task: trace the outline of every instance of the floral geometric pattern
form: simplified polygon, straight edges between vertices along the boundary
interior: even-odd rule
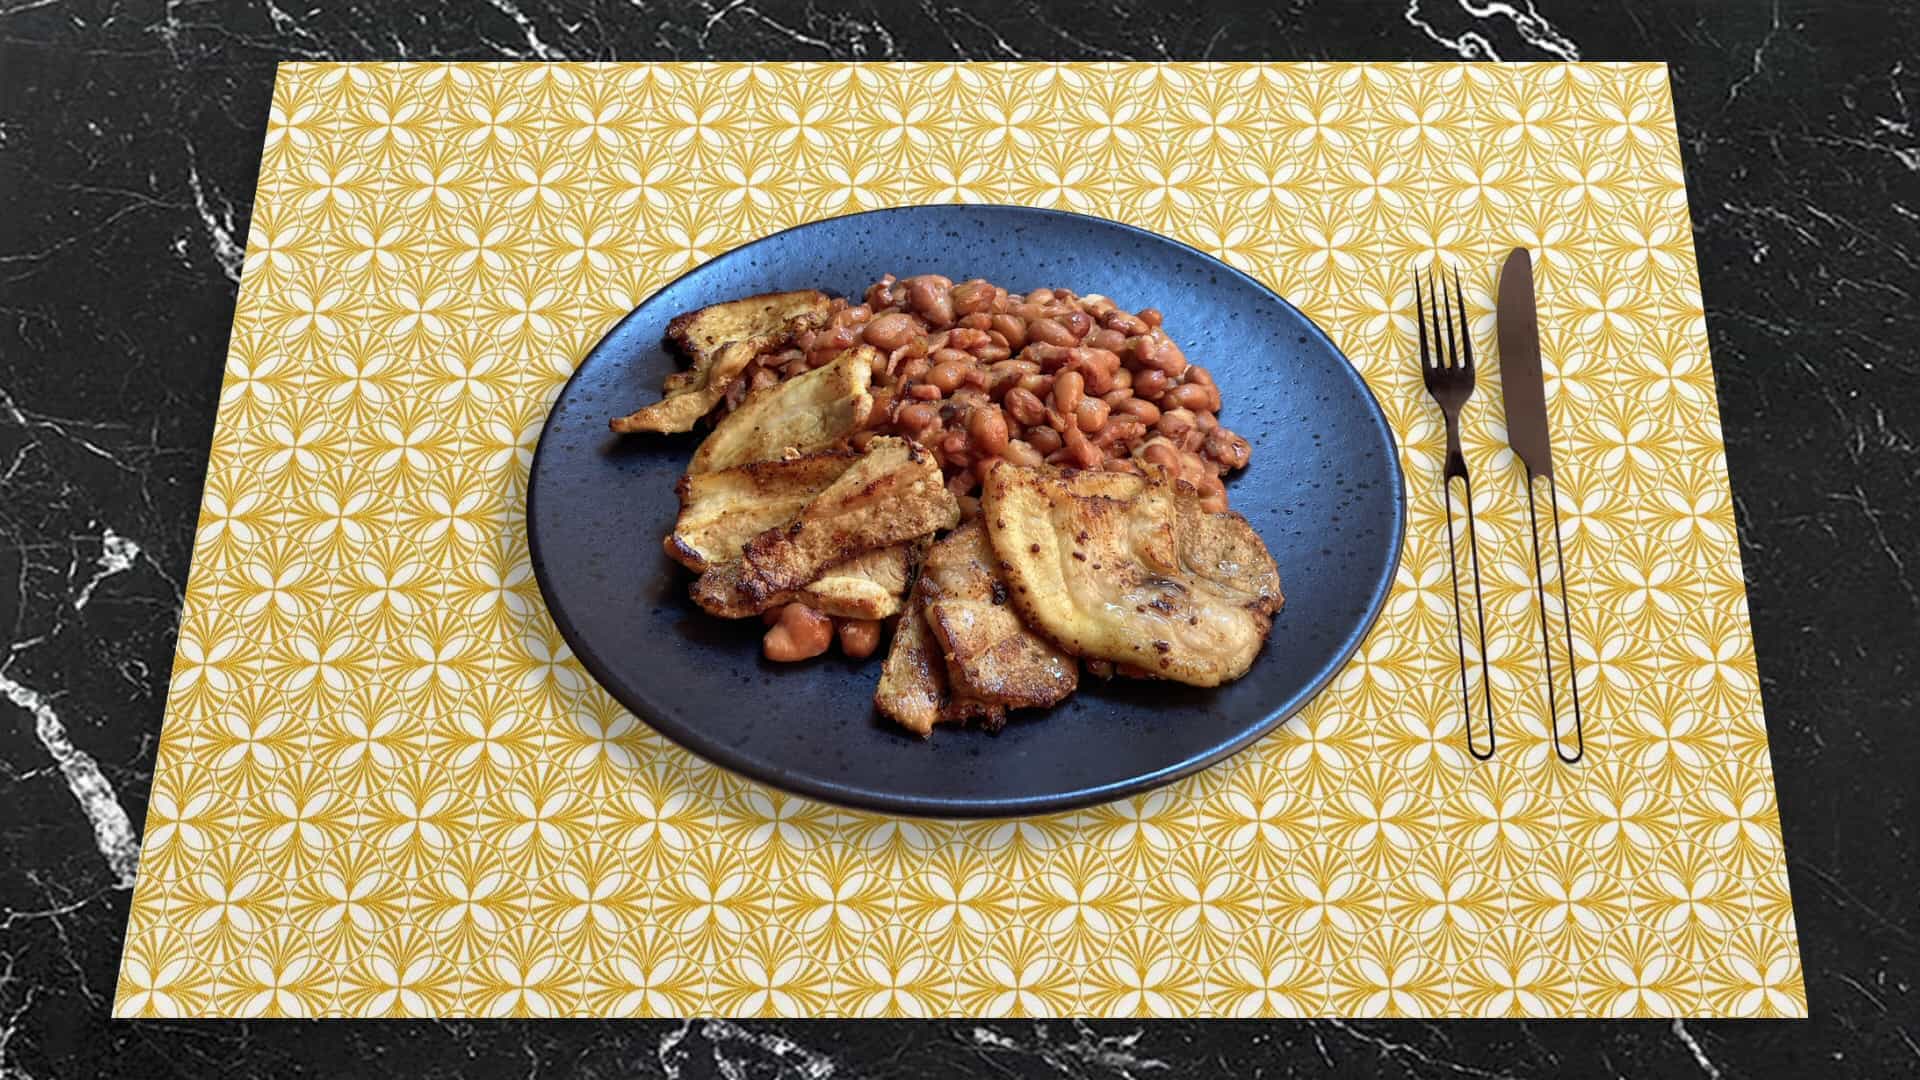
[[[278,73],[115,1010],[121,1016],[906,1015],[1801,1016],[1806,1009],[1667,77],[1663,65],[531,64],[283,64]],[[811,219],[892,204],[1016,202],[1104,215],[1191,242],[1266,282],[1323,325],[1371,383],[1399,436],[1412,507],[1404,558],[1383,618],[1336,682],[1287,727],[1219,766],[1164,789],[1073,814],[974,824],[851,813],[765,788],[709,766],[653,734],[587,678],[548,619],[530,571],[522,519],[527,466],[549,402],[601,333],[672,276],[745,241]],[[1467,412],[1501,754],[1484,764],[1464,753],[1439,474],[1444,434],[1413,365],[1412,268],[1435,259],[1460,267],[1479,348],[1491,375],[1494,266],[1516,244],[1535,256],[1587,759],[1569,768],[1551,753],[1522,473],[1504,441],[1493,379]]]

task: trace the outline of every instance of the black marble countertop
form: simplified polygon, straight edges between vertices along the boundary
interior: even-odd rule
[[[944,0],[857,4],[676,0],[537,5],[528,0],[334,4],[320,0],[0,0],[0,698],[0,1037],[0,1073],[9,1076],[546,1075],[708,1077],[1068,1076],[1884,1076],[1920,1074],[1920,847],[1912,835],[1920,729],[1914,722],[1920,355],[1920,10],[1912,1],[1416,0],[1378,7],[1344,0],[1059,3]],[[1670,61],[1813,1020],[1805,1022],[1489,1023],[617,1023],[159,1024],[107,1020],[276,60],[294,58],[708,58],[1650,58]]]

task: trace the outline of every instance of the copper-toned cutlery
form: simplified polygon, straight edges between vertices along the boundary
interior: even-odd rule
[[[1538,333],[1531,261],[1526,248],[1515,248],[1507,258],[1500,274],[1496,312],[1500,375],[1509,443],[1526,468],[1530,533],[1534,557],[1551,730],[1555,753],[1566,763],[1578,762],[1584,754],[1584,739],[1569,610],[1566,597],[1566,570],[1560,532]],[[1550,628],[1534,492],[1535,480],[1544,477],[1547,481],[1555,547],[1572,708],[1574,749],[1570,756],[1563,745],[1554,678]]]
[[[1470,324],[1456,272],[1453,298],[1446,297],[1444,286],[1434,287],[1435,272],[1429,269],[1427,284],[1429,298],[1423,301],[1420,275],[1416,270],[1415,293],[1422,373],[1427,391],[1440,408],[1445,419],[1448,447],[1443,472],[1443,491],[1446,500],[1450,574],[1452,580],[1456,636],[1467,747],[1472,756],[1483,761],[1494,757],[1495,743],[1490,682],[1487,677],[1485,621],[1470,475],[1462,450],[1459,429],[1459,414],[1474,390],[1475,380]],[[1481,678],[1486,708],[1486,746],[1484,752],[1475,745],[1453,525],[1452,482],[1459,478],[1464,492],[1478,631]],[[1432,309],[1433,345],[1429,348],[1428,303]]]

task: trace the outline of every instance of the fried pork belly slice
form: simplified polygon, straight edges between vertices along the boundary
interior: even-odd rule
[[[684,475],[675,487],[681,508],[674,530],[663,543],[668,555],[697,573],[738,556],[747,542],[760,532],[791,522],[815,498],[859,460],[860,454],[851,450],[828,450],[784,460],[753,462],[713,472]]]
[[[873,550],[829,567],[817,578],[788,596],[828,615],[854,619],[883,619],[902,610],[903,595],[907,590],[918,540]]]
[[[749,599],[739,585],[743,564],[737,559],[714,567],[694,585],[694,598],[711,614],[732,618],[743,618],[793,602],[803,603],[826,615],[853,619],[882,619],[902,611],[902,597],[908,587],[913,565],[923,541],[913,541],[869,551],[825,568],[816,579],[797,589],[784,591],[762,600]]]
[[[757,295],[713,305],[677,316],[667,325],[666,336],[693,358],[710,354],[724,343],[776,333],[784,329],[796,330],[816,326],[827,318],[831,301],[826,294],[816,290],[798,290]],[[802,327],[792,326],[798,320]]]
[[[937,724],[961,722],[976,717],[987,730],[997,730],[1005,724],[1005,707],[973,697],[951,695],[948,680],[948,667],[926,614],[925,591],[926,579],[922,577],[909,595],[894,634],[874,696],[876,709],[902,726],[926,738]]]
[[[691,367],[666,377],[663,400],[609,422],[614,432],[687,432],[720,402],[756,356],[784,344],[793,334],[826,321],[830,298],[814,290],[759,295],[715,305],[678,316],[669,323],[666,334],[692,359]]]
[[[953,718],[947,714],[948,700],[945,663],[924,614],[923,603],[925,586],[924,579],[914,586],[895,631],[874,696],[876,709],[902,726],[924,737],[929,735],[936,724]]]
[[[997,732],[1006,725],[1006,708],[1000,704],[964,694],[956,693],[949,686],[949,695],[942,707],[938,722],[959,724],[971,719],[978,721],[980,727],[990,732]]]
[[[1257,534],[1237,513],[1205,513],[1194,490],[1160,475],[1143,481],[1138,495],[1075,494],[1076,480],[1053,471],[1003,465],[990,472],[983,491],[982,516],[1017,609],[1027,624],[1067,652],[1195,686],[1215,686],[1242,676],[1258,654],[1282,599],[1277,568]]]
[[[873,399],[869,391],[873,367],[882,358],[869,346],[855,346],[822,367],[752,393],[720,421],[695,452],[689,467],[690,474],[708,473],[755,461],[774,460],[824,448],[864,426],[873,410]]]
[[[934,545],[922,567],[922,580],[926,582],[925,617],[945,656],[948,682],[956,709],[981,709],[975,716],[1006,709],[1047,707],[1060,702],[1078,687],[1078,661],[1030,631],[1008,603],[1008,592],[983,527],[977,520],[962,526]]]
[[[693,598],[704,610],[722,617],[743,617],[763,611],[783,595],[816,579],[827,568],[863,553],[909,541],[956,525],[959,517],[958,502],[945,485],[932,453],[913,443],[894,437],[873,438],[864,456],[804,507],[792,523],[763,531],[747,543],[739,557],[709,569],[693,587]]]
[[[1146,489],[1149,479],[1139,474],[1112,472],[1101,470],[1079,470],[1067,469],[1054,472],[1069,494],[1078,497],[1104,497],[1112,499],[1130,499],[1136,497]]]

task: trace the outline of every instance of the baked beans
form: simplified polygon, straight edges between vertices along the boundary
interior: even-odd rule
[[[1193,383],[1186,383],[1171,388],[1164,397],[1178,407],[1196,413],[1209,409],[1211,398],[1208,387]]]
[[[836,630],[842,652],[850,658],[863,659],[869,656],[877,649],[880,633],[880,624],[878,620],[855,619],[837,620]]]
[[[1002,402],[1015,421],[1025,426],[1033,426],[1043,423],[1046,418],[1046,409],[1038,396],[1029,390],[1015,386],[1006,391]]]
[[[939,390],[941,395],[951,394],[965,383],[968,370],[966,362],[942,354],[950,354],[954,350],[942,349],[934,355],[937,362],[928,374],[926,381]],[[1184,387],[1181,389],[1198,389],[1202,391],[1201,398],[1203,403],[1206,399],[1203,387]]]
[[[1056,376],[1052,392],[1054,407],[1061,415],[1072,414],[1077,410],[1083,398],[1085,383],[1083,375],[1078,371],[1068,370]]]
[[[1143,400],[1156,401],[1162,398],[1171,382],[1163,371],[1144,369],[1134,374],[1131,388],[1136,396]]]
[[[1100,429],[1095,440],[1096,444],[1109,449],[1117,444],[1129,447],[1136,447],[1146,438],[1147,427],[1134,417],[1121,415],[1111,418]]]
[[[827,650],[833,639],[833,624],[830,618],[802,603],[790,603],[778,609],[771,628],[763,638],[763,651],[768,660],[781,663],[794,662],[821,655]]]
[[[1003,454],[1010,444],[1008,428],[1000,407],[990,404],[973,408],[969,416],[967,430],[972,449],[984,457],[994,457]]]
[[[1045,463],[1044,455],[1029,442],[1011,439],[1002,454],[1003,459],[1014,464],[1029,468],[1041,466]]]
[[[956,495],[970,495],[996,460],[1137,473],[1142,465],[1158,466],[1193,485],[1208,508],[1225,507],[1224,475],[1245,467],[1252,451],[1248,441],[1219,424],[1220,390],[1205,366],[1194,364],[1166,333],[1159,310],[1127,312],[1108,299],[1050,287],[1017,294],[978,279],[956,283],[943,275],[923,274],[900,280],[889,274],[866,289],[860,301],[834,300],[825,324],[756,359],[720,406],[733,409],[746,394],[807,372],[854,344],[868,344],[886,357],[871,380],[875,406],[868,428],[850,437],[856,447],[878,434],[900,434],[934,450]],[[780,646],[813,645],[821,633],[796,612]],[[838,632],[851,630],[857,649],[867,631],[846,623]]]
[[[1110,412],[1110,407],[1107,402],[1099,398],[1083,398],[1074,411],[1078,429],[1089,435],[1097,433],[1105,426]]]

